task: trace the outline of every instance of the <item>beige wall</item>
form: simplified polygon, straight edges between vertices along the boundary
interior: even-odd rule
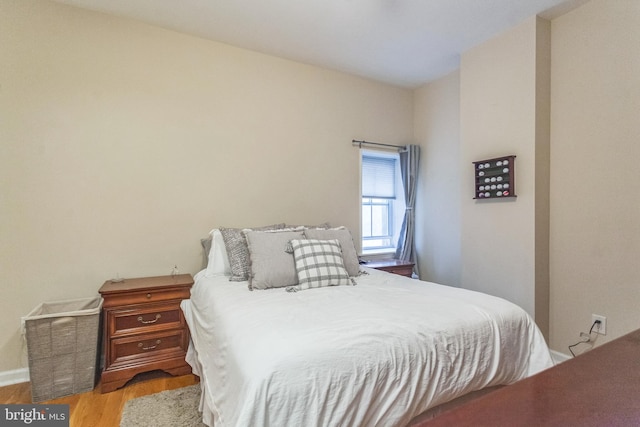
[[[640,270],[638,263],[640,247],[640,4],[637,0],[594,0],[552,22],[551,230],[550,249],[551,294],[551,346],[568,354],[567,345],[578,342],[580,330],[586,332],[590,326],[592,313],[607,316],[607,337],[599,337],[597,344],[603,343],[640,327]]]
[[[460,286],[460,197],[461,187],[460,138],[459,72],[456,71],[444,77],[414,90],[414,127],[415,139],[421,143],[422,147],[416,207],[416,243],[421,279],[454,286]]]
[[[541,304],[539,298],[545,292],[537,292],[537,287],[548,289],[548,275],[543,271],[537,271],[537,235],[548,233],[548,229],[539,229],[541,223],[536,220],[537,206],[538,162],[544,160],[542,155],[538,156],[538,144],[548,144],[548,126],[546,136],[542,118],[539,124],[535,118],[546,113],[548,122],[548,107],[542,109],[538,99],[542,77],[538,75],[539,62],[549,55],[540,55],[539,51],[550,48],[538,34],[550,30],[547,21],[532,17],[514,28],[464,53],[461,60],[460,83],[460,118],[461,146],[459,159],[461,167],[461,286],[503,297],[521,306],[535,317],[543,332],[547,333],[548,304]],[[516,198],[495,200],[473,200],[474,171],[471,162],[512,154],[517,156],[515,163]],[[540,250],[546,255],[549,246]]]
[[[439,121],[447,119],[432,104],[452,105],[457,102],[455,90],[441,91],[450,77],[433,82],[415,91],[415,137],[435,159],[424,160],[439,165],[439,157],[460,151],[460,210],[450,203],[441,204],[461,218],[459,234],[453,226],[448,233],[460,236],[461,286],[505,296],[533,312],[544,307],[548,298],[550,348],[568,354],[567,346],[578,341],[580,332],[589,330],[592,313],[608,316],[608,335],[598,339],[596,346],[640,327],[640,270],[636,267],[640,244],[640,183],[638,171],[640,123],[637,118],[640,107],[640,4],[634,0],[594,0],[581,7],[552,21],[549,41],[549,23],[533,18],[464,54],[460,74],[461,142],[457,144],[454,131],[438,130]],[[517,154],[518,201],[480,204],[472,202],[472,160],[509,153]],[[431,224],[422,227],[420,260],[427,266],[440,245],[450,243],[436,233],[426,233]],[[427,182],[438,167],[422,174],[422,207],[427,213],[429,200],[442,201],[442,189]],[[429,279],[430,272],[423,268],[422,275]],[[456,259],[455,250],[447,261]],[[449,142],[440,145],[447,134]]]
[[[20,334],[20,318],[40,302],[95,295],[102,282],[118,274],[125,277],[168,274],[175,263],[182,272],[196,272],[201,266],[200,238],[216,225],[245,226],[281,221],[300,223],[328,222],[346,225],[359,234],[358,151],[350,145],[353,138],[403,144],[412,141],[413,103],[411,91],[260,54],[126,20],[39,0],[3,0],[0,4],[0,288],[2,292],[0,316],[0,372],[26,366]]]
[[[318,68],[279,59],[121,19],[38,0],[4,0],[0,2],[0,280],[0,372],[26,366],[19,330],[20,318],[41,301],[94,295],[108,277],[166,274],[175,263],[185,272],[197,272],[201,261],[200,239],[215,225],[247,225],[279,221],[336,223],[358,230],[358,152],[349,144],[352,138],[402,143],[418,141],[423,147],[417,213],[419,262],[423,279],[500,294],[534,313],[543,306],[545,261],[550,263],[550,347],[563,352],[590,326],[591,312],[608,316],[608,335],[597,340],[600,344],[639,327],[640,273],[635,263],[640,247],[640,180],[638,175],[640,90],[640,6],[636,0],[595,0],[551,22],[551,93],[546,87],[544,45],[549,43],[546,25],[535,17],[462,55],[462,69],[413,92]],[[471,161],[505,154],[517,154],[517,201],[474,203]],[[550,149],[543,139],[551,106]],[[545,222],[550,223],[549,248],[545,249]]]

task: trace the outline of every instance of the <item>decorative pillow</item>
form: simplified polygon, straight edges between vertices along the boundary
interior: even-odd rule
[[[347,270],[350,276],[357,276],[360,271],[358,256],[351,234],[346,227],[337,227],[339,228],[327,229],[305,229],[305,238],[323,240],[335,239],[339,240],[342,251],[342,255],[345,267]]]
[[[230,281],[244,281],[248,280],[249,274],[249,254],[246,239],[242,230],[273,230],[283,228],[285,224],[281,223],[268,226],[241,229],[237,228],[220,228],[229,260],[230,268],[231,272]]]
[[[295,239],[290,241],[290,248],[293,252],[293,256],[298,279],[298,285],[288,287],[286,291],[293,292],[313,288],[344,285],[355,285],[355,281],[351,279],[343,263],[342,252],[339,240],[335,239],[329,240],[305,239],[301,240]]]
[[[305,237],[302,231],[245,231],[250,260],[249,290],[285,287],[298,284],[297,276],[293,256],[285,251],[288,244],[292,239],[301,239]]]
[[[304,228],[321,229],[327,229],[331,227],[329,223],[327,223],[329,222],[317,225],[294,225],[288,224],[287,223],[286,228],[300,228],[300,227]]]
[[[230,268],[229,261],[221,231],[217,229],[215,229],[210,232],[210,237],[207,239],[202,239],[201,242],[207,255],[207,263],[205,276],[210,277],[223,274],[226,275],[230,275]]]

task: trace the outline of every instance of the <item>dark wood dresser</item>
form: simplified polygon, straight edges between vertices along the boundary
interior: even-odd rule
[[[104,369],[101,376],[101,391],[105,393],[121,387],[139,373],[155,370],[162,370],[173,375],[184,375],[191,372],[191,367],[184,361],[189,340],[189,333],[180,304],[181,300],[189,298],[193,279],[189,274],[128,279],[119,282],[106,281],[99,291],[104,299],[103,314]]]
[[[420,423],[420,427],[459,426],[600,426],[640,426],[640,329],[531,377],[500,389],[442,414],[434,419]]]
[[[380,270],[408,277],[412,277],[414,263],[407,261],[403,261],[395,259],[384,259],[382,260],[372,260],[362,264],[363,266]]]

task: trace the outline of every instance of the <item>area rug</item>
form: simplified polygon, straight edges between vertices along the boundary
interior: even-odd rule
[[[200,384],[189,386],[132,399],[126,402],[122,413],[120,427],[204,427],[198,408],[200,397]]]

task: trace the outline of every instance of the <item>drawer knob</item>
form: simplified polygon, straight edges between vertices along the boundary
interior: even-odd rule
[[[161,340],[159,339],[155,341],[155,345],[144,347],[144,345],[142,342],[138,344],[138,347],[145,351],[150,350],[152,350],[158,347],[158,346],[161,342]]]
[[[149,299],[150,299],[152,295],[150,294],[152,293],[147,293],[146,298]]]
[[[157,313],[159,314],[156,314],[154,319],[145,321],[142,316],[139,316],[137,319],[140,323],[145,324],[151,324],[155,323],[161,318],[161,314]]]

